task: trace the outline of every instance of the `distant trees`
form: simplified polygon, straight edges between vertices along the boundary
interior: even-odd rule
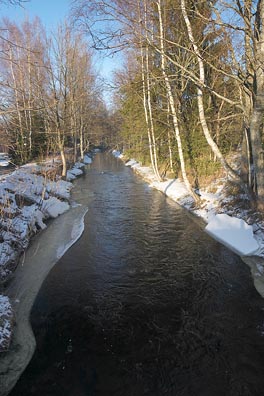
[[[7,19],[2,20],[0,40],[1,51],[0,64],[0,83],[1,101],[0,106],[1,118],[0,122],[1,134],[10,145],[16,163],[23,163],[36,158],[59,152],[62,160],[62,176],[66,175],[67,163],[65,153],[66,148],[71,148],[73,160],[77,160],[77,155],[83,156],[89,148],[90,143],[100,144],[106,131],[108,113],[102,99],[102,89],[98,83],[97,77],[93,65],[93,56],[82,36],[77,33],[66,24],[59,27],[56,33],[48,37],[40,21],[37,17],[34,21],[26,21],[19,25]]]
[[[20,162],[24,162],[33,157],[36,153],[37,148],[35,143],[38,138],[36,130],[41,123],[40,102],[40,88],[44,85],[45,79],[45,56],[43,38],[43,29],[38,18],[32,23],[24,22],[21,27],[7,20],[3,20],[2,27],[1,46],[3,55],[0,61],[1,73],[2,77],[0,86],[2,101],[1,110],[3,121],[2,126],[8,135],[12,135],[14,145],[17,158]]]

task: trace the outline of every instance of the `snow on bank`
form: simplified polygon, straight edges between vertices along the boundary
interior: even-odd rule
[[[73,167],[73,168],[67,171],[66,179],[69,181],[71,181],[75,179],[77,178],[75,177],[82,175],[83,173],[83,172],[80,168],[76,167]]]
[[[47,218],[55,218],[67,211],[70,207],[69,203],[60,201],[58,198],[54,197],[51,197],[42,202],[41,210]]]
[[[73,168],[67,171],[66,179],[69,181],[71,181],[75,179],[79,176],[83,174],[83,172],[82,168],[84,168],[84,166],[92,163],[92,159],[87,153],[85,156],[84,154],[83,162],[76,162],[73,167]]]
[[[180,180],[176,179],[173,179],[162,182],[152,181],[151,186],[157,189],[162,192],[169,197],[176,201],[178,201],[184,198],[185,200],[185,207],[187,204],[187,198],[189,198],[189,203],[191,204],[193,203],[193,199],[188,195],[188,191],[184,184]],[[138,169],[138,170],[140,174],[140,169]]]
[[[48,225],[48,229],[44,230],[40,238],[34,239],[26,251],[23,261],[23,265],[18,266],[14,278],[8,288],[8,295],[13,304],[13,309],[15,313],[16,322],[12,337],[12,343],[7,353],[1,354],[0,365],[0,395],[8,395],[31,359],[35,349],[36,345],[29,318],[33,303],[45,278],[64,252],[77,241],[81,235],[84,228],[84,217],[87,211],[87,207],[80,205],[76,205],[63,215],[58,217]]]
[[[116,150],[113,150],[112,153],[116,158],[118,158],[122,159],[123,157],[123,156],[120,151]]]
[[[0,351],[2,350],[6,350],[9,346],[11,337],[12,329],[12,322],[14,321],[13,312],[9,299],[6,296],[0,295]]]
[[[36,169],[34,164],[31,166],[23,167],[6,176],[1,182],[0,187],[0,209],[1,213],[0,224],[0,281],[4,281],[13,270],[19,255],[28,245],[31,236],[39,230],[45,228],[44,220],[50,217],[54,218],[63,213],[70,208],[66,200],[73,185],[62,180],[57,184],[48,180],[41,174],[35,173]]]
[[[51,218],[55,218],[69,210],[70,206],[69,202],[71,190],[73,186],[70,182],[59,179],[56,175],[56,162],[49,161],[40,165],[35,163],[24,165],[13,172],[2,177],[0,183],[0,285],[10,277],[16,267],[20,255],[28,246],[30,239],[38,230],[42,230],[46,228],[45,220]],[[7,297],[0,294],[0,351],[9,346],[7,339],[10,339],[11,326],[12,310],[11,306]],[[69,172],[74,175],[74,179],[83,173],[82,169],[86,164],[77,161]],[[73,240],[76,234],[80,235],[80,229],[74,231]],[[86,161],[92,161],[90,157],[86,154]],[[53,175],[53,180],[48,179],[48,175]]]
[[[84,155],[84,157],[83,161],[85,165],[90,164],[91,164],[92,160],[90,156],[88,155]]]
[[[205,228],[207,232],[222,243],[226,245],[236,252],[240,255],[245,256],[253,255],[258,251],[259,247],[257,242],[254,237],[253,232],[252,226],[248,225],[244,220],[229,216],[225,214],[217,214],[209,223]]]
[[[142,167],[135,159],[131,159],[124,164],[129,166],[150,183],[150,186],[162,192],[169,197],[201,218],[207,223],[206,230],[209,234],[233,251],[241,256],[249,256],[254,255],[262,257],[264,250],[264,235],[262,231],[256,224],[252,225],[248,225],[242,218],[231,217],[226,214],[220,214],[217,212],[221,211],[219,204],[223,197],[224,180],[221,180],[219,184],[214,186],[214,193],[204,190],[200,190],[201,205],[197,208],[193,199],[189,194],[187,189],[182,181],[178,179],[171,179],[161,182],[156,181],[154,173],[150,167]],[[122,158],[119,152],[115,152],[115,157]],[[243,217],[243,213],[240,213],[240,217]]]

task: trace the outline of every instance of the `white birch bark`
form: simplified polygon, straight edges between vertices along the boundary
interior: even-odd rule
[[[143,97],[143,103],[145,119],[147,131],[149,145],[149,149],[150,157],[152,168],[157,179],[159,182],[161,179],[157,166],[157,159],[155,155],[154,148],[155,140],[153,141],[154,134],[153,130],[151,132],[151,121],[152,123],[152,129],[153,127],[153,120],[150,120],[152,114],[149,114],[149,109],[151,109],[149,86],[149,82],[145,81],[150,77],[145,75],[149,72],[148,57],[148,46],[145,50],[145,55],[143,47],[142,38],[143,34],[141,30],[140,39],[141,66],[142,91]],[[146,4],[144,1],[144,25],[146,31]],[[141,18],[140,3],[138,1],[138,14],[140,20]],[[146,63],[146,68],[145,66]],[[146,70],[147,67],[147,72]]]
[[[20,137],[21,141],[19,145],[20,149],[20,157],[22,162],[24,162],[24,157],[23,152],[24,152],[23,148],[24,140],[24,134],[22,120],[20,108],[19,104],[18,89],[17,79],[16,78],[13,65],[14,65],[14,62],[13,55],[11,47],[10,46],[9,53],[10,68],[13,81],[15,97],[15,100],[17,113],[19,125],[19,129]]]
[[[199,200],[198,196],[193,191],[186,172],[185,162],[184,157],[182,143],[180,134],[179,123],[176,108],[172,91],[172,89],[168,75],[166,71],[166,62],[164,44],[164,35],[163,22],[161,8],[161,1],[159,0],[155,3],[157,4],[159,21],[159,31],[160,47],[161,65],[162,73],[164,80],[166,89],[167,97],[171,112],[174,130],[175,136],[177,143],[178,151],[180,162],[182,177],[187,189],[194,199],[197,201]]]
[[[226,171],[229,176],[233,179],[238,182],[242,182],[238,175],[230,166],[225,159],[218,146],[215,142],[212,137],[209,129],[207,123],[205,115],[203,99],[203,90],[199,87],[205,86],[205,73],[203,60],[200,53],[198,46],[195,41],[193,34],[192,27],[186,9],[186,5],[185,0],[181,0],[181,9],[182,13],[185,23],[187,29],[188,37],[193,48],[193,50],[196,56],[199,68],[199,76],[200,84],[197,88],[197,97],[198,111],[201,124],[204,135],[215,156],[220,162],[223,167]]]

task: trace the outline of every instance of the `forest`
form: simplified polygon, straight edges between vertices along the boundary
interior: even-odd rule
[[[264,193],[263,152],[264,66],[264,6],[263,1],[239,0],[218,1],[160,0],[155,1],[139,0],[132,2],[127,0],[93,1],[73,0],[71,4],[71,19],[51,35],[47,34],[39,19],[24,22],[21,26],[7,19],[1,21],[1,135],[12,151],[15,163],[24,163],[32,159],[54,153],[60,153],[62,161],[62,177],[66,174],[67,163],[65,153],[71,147],[76,158],[79,153],[82,157],[91,144],[117,148],[125,151],[128,157],[135,157],[143,164],[151,164],[157,179],[162,180],[169,175],[182,178],[191,195],[199,203],[198,187],[223,174],[243,192],[247,194],[258,209],[263,209]],[[122,53],[123,66],[115,72],[111,107],[105,104],[103,98],[104,86],[100,84],[93,60],[95,51],[101,51],[108,56],[114,57],[116,53]]]
[[[120,121],[120,142],[129,156],[134,156],[144,163],[151,163],[158,180],[164,178],[169,172],[182,178],[195,200],[200,201],[195,189],[209,177],[214,178],[223,170],[231,182],[236,184],[240,190],[246,192],[258,206],[262,207],[264,195],[263,162],[263,91],[264,87],[263,60],[263,28],[264,8],[263,1],[206,1],[168,0],[131,2],[123,1],[76,1],[74,11],[78,25],[91,35],[94,48],[112,51],[124,51],[126,59],[124,69],[116,73],[116,84],[117,88],[115,104]],[[235,152],[240,160],[233,161]]]

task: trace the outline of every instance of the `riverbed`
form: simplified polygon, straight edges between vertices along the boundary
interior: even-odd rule
[[[74,192],[76,201],[89,208],[84,220],[84,231],[80,239],[66,252],[49,273],[36,298],[31,314],[31,321],[37,345],[33,358],[10,396],[50,395],[79,396],[85,395],[108,396],[164,396],[262,396],[264,387],[264,301],[254,288],[249,269],[240,258],[207,235],[188,212],[159,192],[152,189],[117,159],[108,154],[97,154],[91,167],[82,178],[77,181]],[[38,243],[43,248],[41,237]]]

